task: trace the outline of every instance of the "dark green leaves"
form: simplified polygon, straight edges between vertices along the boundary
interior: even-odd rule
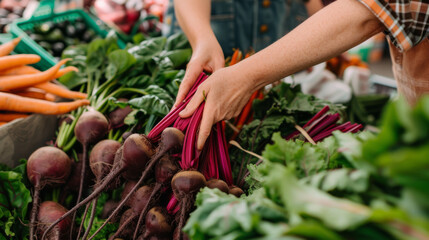
[[[0,233],[0,238],[3,236],[8,239],[14,238],[15,239],[26,239],[28,234],[28,229],[24,224],[29,204],[32,200],[30,192],[26,187],[23,182],[26,175],[22,176],[24,172],[21,165],[15,169],[10,171],[0,171],[0,229],[3,229]]]
[[[118,76],[126,71],[132,66],[133,66],[136,61],[136,59],[130,54],[125,50],[115,50],[108,55],[109,63],[107,66],[105,74],[107,79],[110,79],[116,76]]]

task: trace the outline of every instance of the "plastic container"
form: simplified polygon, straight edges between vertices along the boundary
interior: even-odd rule
[[[45,0],[40,2],[40,5],[33,15],[29,20],[18,21],[11,24],[9,31],[14,37],[22,36],[22,40],[18,45],[15,50],[16,53],[36,54],[41,56],[41,61],[33,65],[40,70],[45,70],[56,64],[57,60],[43,48],[28,36],[25,32],[27,30],[33,30],[35,26],[50,21],[56,23],[63,22],[67,20],[72,22],[78,19],[83,19],[88,28],[90,28],[98,35],[105,38],[109,32],[104,29],[100,28],[94,19],[84,11],[79,9],[70,10],[58,13],[54,12],[55,0]],[[126,45],[122,40],[118,39],[118,46],[122,48]]]

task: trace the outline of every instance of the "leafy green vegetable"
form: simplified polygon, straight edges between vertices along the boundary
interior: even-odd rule
[[[332,136],[314,145],[297,140],[285,141],[279,132],[273,135],[271,144],[266,145],[262,154],[263,160],[254,165],[248,165],[249,175],[246,179],[250,186],[249,195],[236,201],[254,204],[267,200],[274,205],[273,209],[281,208],[285,218],[282,223],[287,226],[283,231],[276,232],[276,227],[268,227],[278,234],[275,239],[287,236],[299,237],[310,239],[429,239],[429,192],[427,186],[429,179],[429,116],[429,97],[425,97],[412,109],[402,100],[390,103],[383,113],[381,132],[377,135],[367,132],[357,134],[334,132]],[[188,233],[197,233],[205,239],[219,239],[212,232],[227,230],[235,236],[244,236],[248,229],[234,225],[229,229],[225,227],[223,222],[212,221],[209,229],[202,228],[208,219],[199,217],[185,227]],[[239,205],[230,203],[227,208],[220,204],[216,206],[215,202],[227,202],[232,197],[219,195],[213,202],[208,199],[199,203],[195,213],[210,206],[210,212],[206,212],[206,216],[214,212],[221,217],[236,212]],[[258,231],[255,236],[270,239],[269,233]],[[261,225],[279,224],[268,217]],[[253,211],[241,207],[242,215],[251,214]],[[273,108],[262,106],[268,112]],[[259,194],[257,199],[252,197],[255,193]],[[206,194],[204,190],[200,195]]]
[[[0,238],[7,239],[27,239],[28,235],[28,228],[24,225],[29,221],[25,220],[29,204],[32,200],[30,192],[25,185],[23,180],[26,179],[25,170],[25,162],[14,169],[7,171],[0,171],[0,225],[2,230],[0,233]]]

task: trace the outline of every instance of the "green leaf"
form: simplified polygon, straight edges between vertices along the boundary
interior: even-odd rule
[[[306,143],[298,140],[296,141],[287,141],[282,138],[279,133],[275,133],[272,138],[274,144],[266,146],[265,150],[262,155],[266,159],[272,162],[276,162],[281,163],[287,166],[290,165],[296,167],[297,173],[301,176],[309,176],[313,175],[318,172],[327,168],[326,153],[324,150],[314,147],[310,143]]]
[[[88,80],[83,73],[79,72],[76,72],[72,71],[60,77],[59,80],[63,85],[69,89],[74,89],[79,86],[86,83]]]
[[[293,226],[302,223],[302,216],[310,216],[320,220],[324,224],[328,227],[340,231],[353,228],[367,222],[371,214],[370,208],[353,202],[348,200],[334,197],[320,190],[298,182],[291,170],[277,163],[272,163],[270,175],[267,177],[264,186],[272,191],[276,191],[289,212],[290,218],[290,224]]]
[[[106,73],[105,74],[107,79],[111,79],[115,76],[118,76],[129,69],[136,61],[136,59],[129,53],[125,50],[116,50],[112,52],[111,52],[108,57],[109,59],[109,63],[106,69]]]
[[[290,234],[312,239],[327,240],[341,240],[342,238],[337,234],[333,231],[318,223],[314,221],[306,221],[304,222],[299,224],[289,229],[287,233]]]
[[[183,32],[178,32],[168,37],[165,47],[165,49],[169,51],[173,50],[190,48],[190,45],[186,36]]]
[[[141,75],[130,78],[124,78],[119,79],[120,84],[123,86],[135,88],[141,88],[139,89],[145,88],[150,84],[151,84],[152,77],[148,75],[144,74],[141,74]]]
[[[102,65],[107,57],[106,52],[107,51],[106,40],[102,39],[96,39],[89,43],[87,51],[87,60],[86,58],[87,68],[89,72],[92,72],[97,71],[100,66],[102,66]]]
[[[32,200],[30,192],[22,182],[22,175],[18,173],[10,171],[5,172],[1,170],[0,175],[0,186],[4,195],[9,202],[2,202],[2,205],[6,206],[10,208],[18,209],[18,217],[24,218],[27,212],[28,205]]]
[[[146,95],[144,96],[132,99],[128,102],[132,108],[141,110],[145,112],[145,113],[149,115],[154,114],[162,117],[166,115],[169,112],[170,108],[167,101],[162,99],[159,97],[155,95]]]
[[[28,205],[32,200],[30,192],[22,181],[24,177],[19,172],[23,171],[21,166],[20,166],[12,171],[0,171],[0,225],[4,232],[5,236],[11,237],[15,237],[18,239],[26,239],[28,234],[28,228],[23,225],[22,222],[26,222],[25,218],[27,214]]]
[[[156,55],[160,53],[163,50],[166,43],[166,38],[164,37],[155,37],[157,38],[152,38],[144,41],[142,42],[138,45],[130,48],[128,51],[131,54],[137,59],[139,59],[143,61],[147,61],[151,59]]]

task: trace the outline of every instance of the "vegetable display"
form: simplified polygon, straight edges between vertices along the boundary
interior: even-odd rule
[[[250,174],[247,179],[250,195],[239,199],[228,196],[217,190],[204,189],[197,197],[197,210],[193,212],[184,230],[191,239],[355,239],[429,239],[428,191],[426,187],[428,180],[425,173],[429,168],[428,148],[429,132],[416,130],[425,129],[429,121],[429,116],[426,108],[429,98],[424,96],[414,108],[410,108],[404,99],[390,103],[383,113],[380,132],[377,136],[369,132],[362,132],[357,134],[334,132],[332,136],[314,145],[299,140],[287,141],[277,133],[273,135],[273,142],[265,147],[262,155],[263,163],[258,166],[249,164]]]
[[[359,104],[353,103],[347,107],[330,103],[302,93],[299,87],[280,81],[253,94],[237,119],[215,123],[201,152],[196,149],[196,141],[205,103],[201,104],[191,117],[184,119],[179,116],[197,90],[198,86],[210,77],[202,72],[183,102],[171,109],[192,52],[186,37],[181,33],[170,37],[138,38],[121,50],[114,36],[68,47],[63,51],[60,62],[50,69],[41,72],[27,65],[37,61],[37,56],[23,55],[7,56],[20,39],[0,46],[0,61],[8,65],[0,73],[0,104],[12,108],[13,104],[1,101],[2,97],[10,100],[34,90],[77,100],[57,103],[33,98],[23,106],[0,113],[0,122],[27,116],[27,111],[48,103],[57,109],[44,108],[46,113],[57,114],[70,112],[62,116],[57,134],[51,145],[40,148],[29,157],[28,162],[13,169],[0,166],[1,192],[0,203],[0,239],[174,239],[334,239],[429,239],[429,215],[427,181],[429,127],[428,96],[411,109],[403,100],[393,102],[385,108],[378,134],[363,130],[363,126],[353,120],[375,123],[370,118],[358,114]],[[249,56],[236,49],[232,57],[226,59],[226,65],[230,66]],[[68,108],[64,105],[78,103],[89,106]],[[65,88],[50,80],[57,78]],[[378,99],[380,105],[387,99]]]

